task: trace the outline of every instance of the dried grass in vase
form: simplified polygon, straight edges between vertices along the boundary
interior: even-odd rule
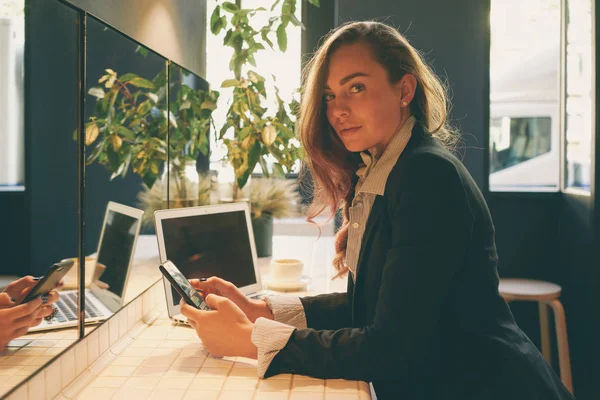
[[[298,192],[298,186],[295,181],[286,179],[258,178],[252,178],[249,198],[251,209],[251,215],[253,219],[259,219],[265,214],[272,215],[273,218],[279,218],[293,216],[297,214],[296,210],[297,206],[300,202],[300,196]]]

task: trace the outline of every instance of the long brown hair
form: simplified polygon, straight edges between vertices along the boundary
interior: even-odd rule
[[[437,137],[450,148],[456,143],[457,137],[447,123],[447,116],[449,107],[446,88],[434,72],[428,67],[419,53],[396,29],[382,23],[369,21],[347,23],[330,32],[305,68],[304,87],[298,123],[299,134],[304,150],[306,164],[312,175],[314,183],[314,199],[308,211],[307,221],[313,222],[313,218],[328,209],[332,217],[341,206],[344,222],[336,237],[336,256],[333,263],[338,273],[336,277],[349,272],[345,262],[348,233],[349,207],[352,201],[357,178],[355,174],[361,162],[359,153],[353,153],[347,150],[327,120],[323,93],[327,78],[330,55],[342,45],[363,42],[368,44],[376,60],[387,70],[390,83],[396,83],[407,73],[413,74],[418,82],[414,98],[410,105],[410,112],[426,131]]]

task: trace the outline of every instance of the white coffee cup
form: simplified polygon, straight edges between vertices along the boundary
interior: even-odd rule
[[[297,282],[300,278],[302,274],[303,268],[303,262],[299,260],[295,259],[276,259],[271,261],[270,265],[271,275],[273,280],[279,282]]]

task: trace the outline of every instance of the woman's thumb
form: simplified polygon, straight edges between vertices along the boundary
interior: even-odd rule
[[[222,307],[223,302],[227,300],[223,297],[210,293],[212,294],[208,294],[205,298],[205,303],[212,309],[218,309]]]

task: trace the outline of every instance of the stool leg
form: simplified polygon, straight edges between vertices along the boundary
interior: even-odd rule
[[[539,308],[540,326],[541,346],[542,354],[544,358],[550,365],[552,364],[551,353],[548,316],[548,306],[542,302],[538,303]]]
[[[571,370],[566,323],[566,318],[563,305],[559,300],[555,299],[549,304],[552,308],[554,313],[559,358],[560,372],[561,379],[566,388],[572,393],[573,393]]]

